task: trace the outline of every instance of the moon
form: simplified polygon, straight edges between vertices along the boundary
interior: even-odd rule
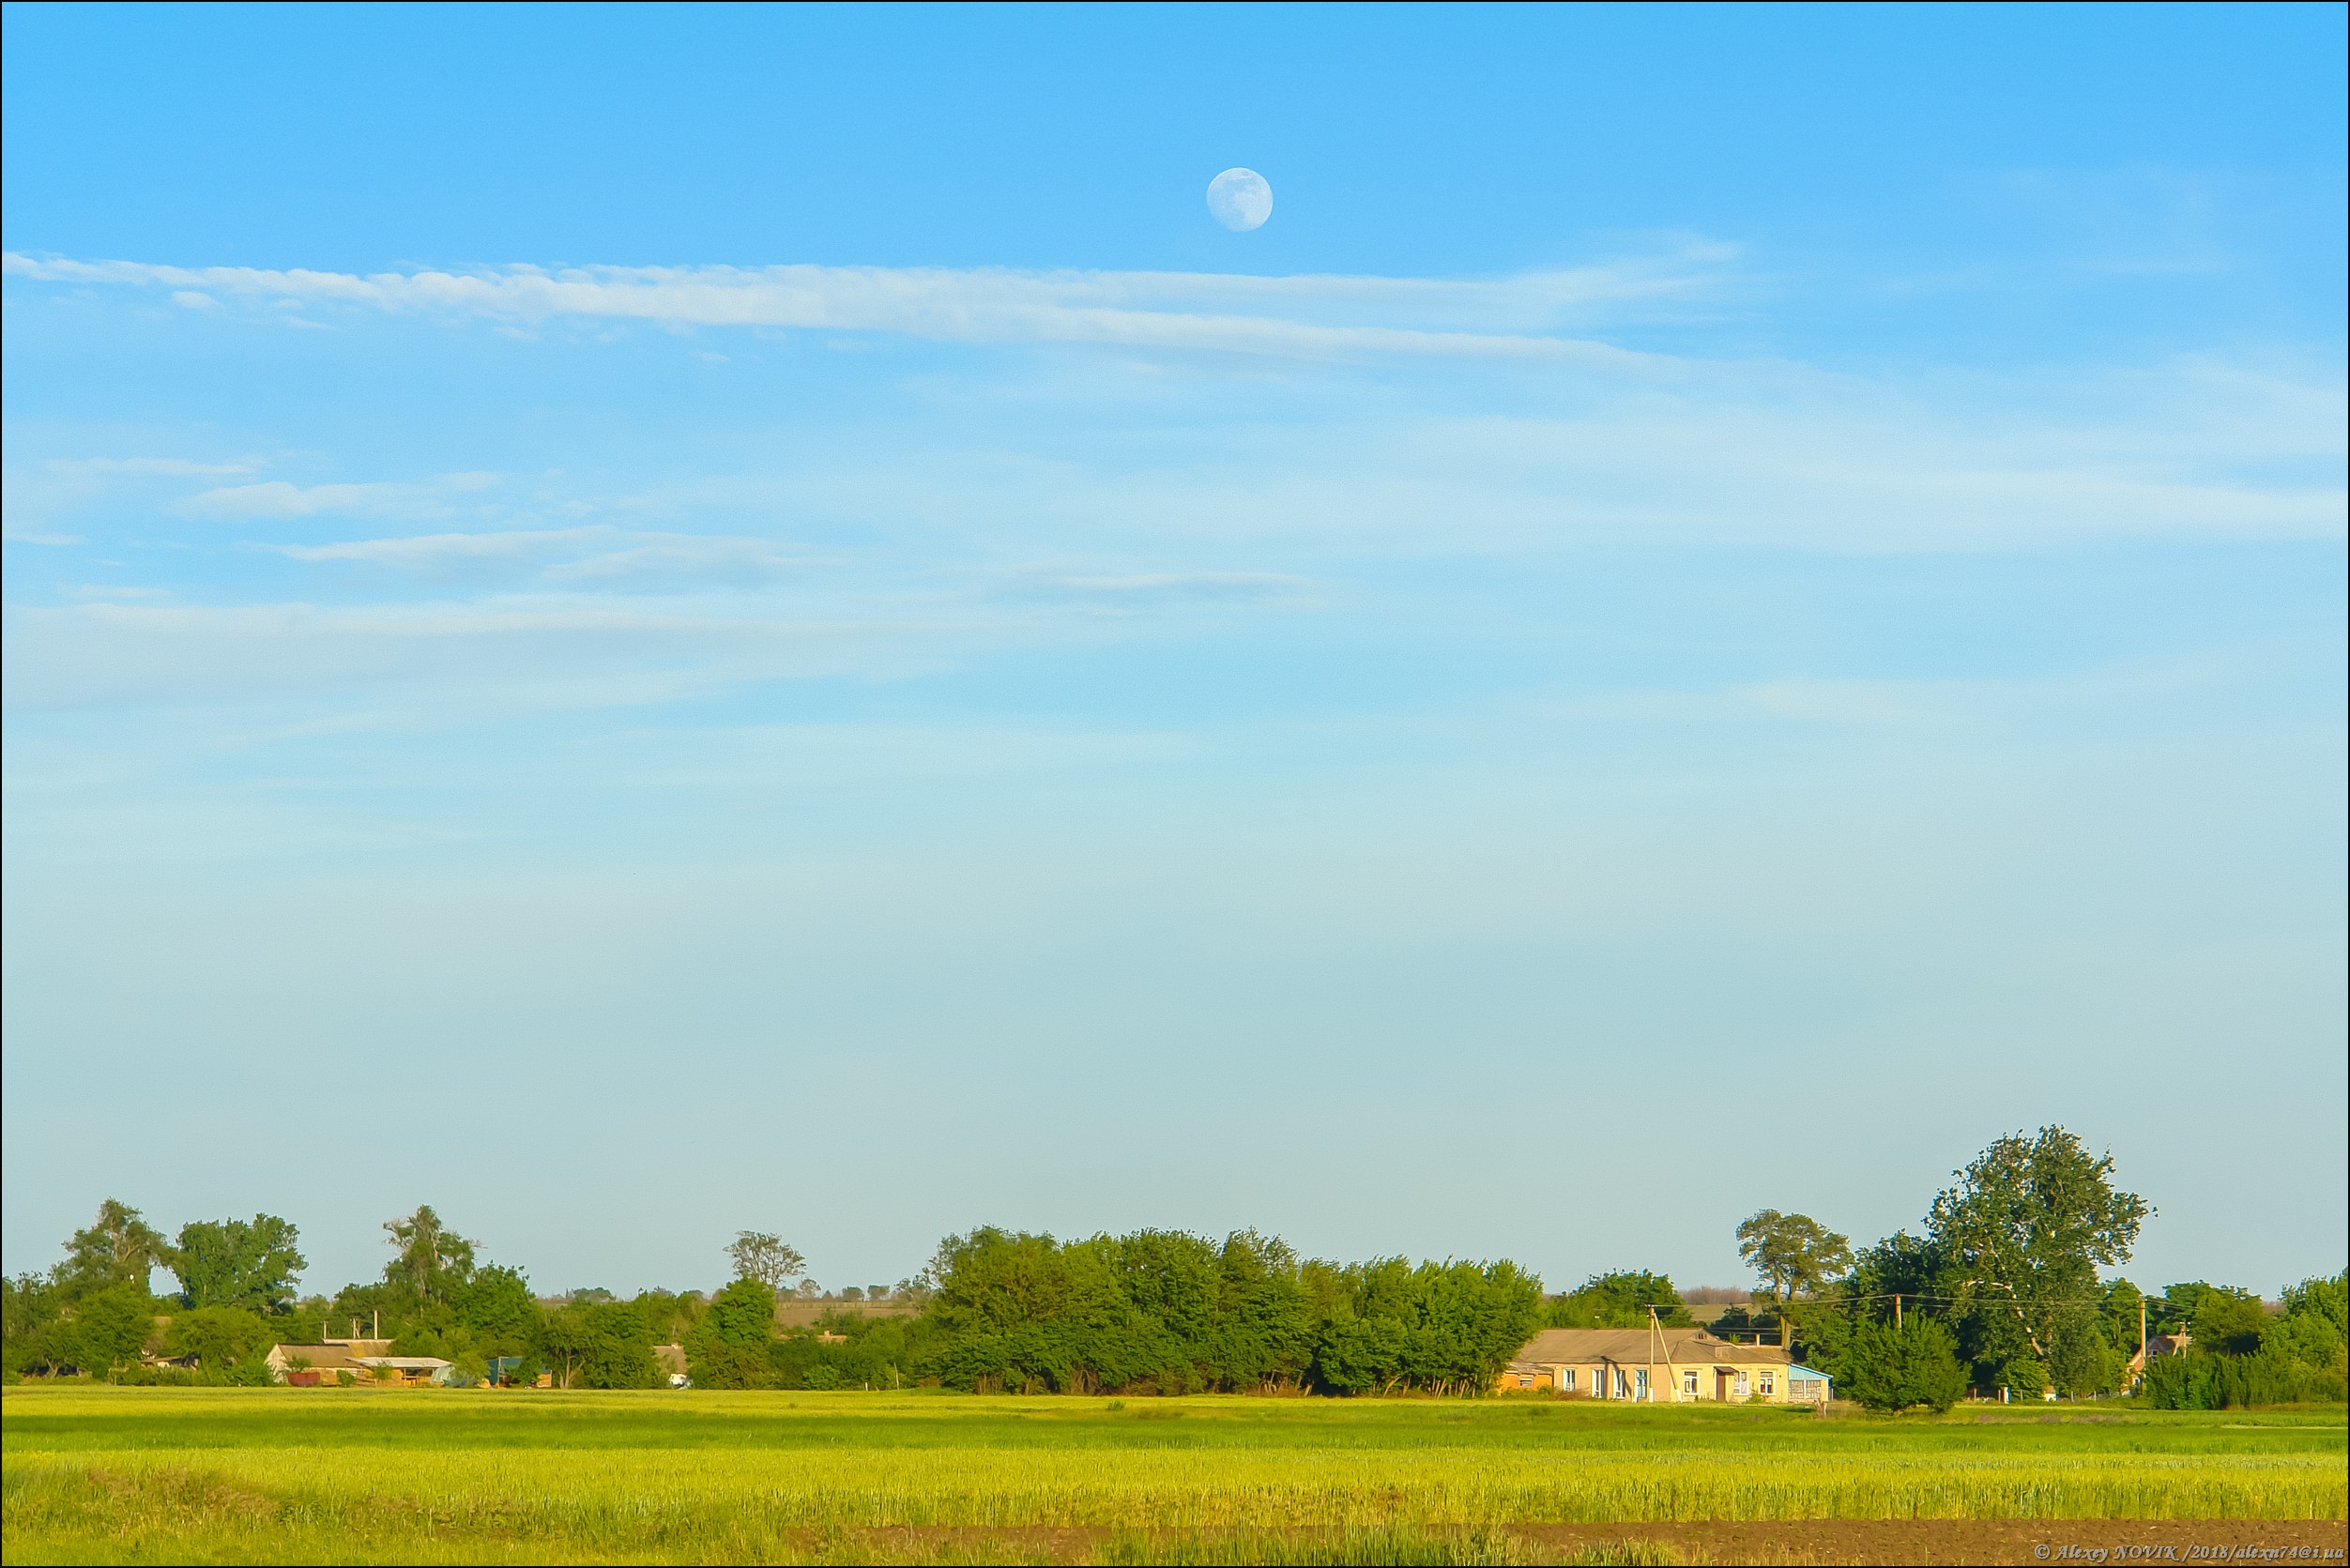
[[[1269,219],[1273,208],[1273,195],[1268,181],[1251,169],[1235,167],[1218,174],[1209,184],[1206,197],[1208,207],[1216,221],[1229,231],[1244,232],[1259,228]]]

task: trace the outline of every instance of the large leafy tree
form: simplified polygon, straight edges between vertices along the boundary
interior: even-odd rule
[[[140,1353],[156,1328],[154,1303],[144,1282],[121,1282],[93,1292],[80,1302],[74,1317],[74,1361],[84,1371],[103,1377],[138,1362]]]
[[[194,1356],[198,1366],[210,1379],[243,1371],[250,1380],[267,1380],[266,1357],[277,1338],[267,1319],[252,1311],[232,1306],[205,1306],[175,1313],[169,1321],[163,1349],[168,1356]]]
[[[2103,1351],[2096,1325],[2102,1291],[2097,1270],[2126,1261],[2151,1207],[2140,1196],[2114,1186],[2113,1157],[2092,1155],[2069,1131],[2052,1125],[2030,1136],[2021,1133],[2001,1138],[1956,1175],[1956,1183],[1936,1196],[1928,1218],[1929,1241],[1945,1264],[1947,1291],[1970,1328],[1971,1349],[1976,1362],[1994,1365],[2025,1359],[2046,1365],[2061,1383],[2094,1375],[2089,1364]]]
[[[1549,1302],[1542,1317],[1549,1326],[1564,1328],[1624,1328],[1647,1327],[1652,1307],[1665,1326],[1686,1326],[1693,1321],[1671,1277],[1643,1271],[1618,1271],[1590,1277],[1584,1285]]]
[[[684,1340],[690,1376],[698,1388],[738,1389],[768,1386],[774,1375],[770,1351],[775,1338],[776,1292],[756,1278],[739,1278],[719,1291]]]
[[[56,1281],[64,1300],[70,1302],[116,1286],[133,1286],[143,1294],[149,1290],[152,1269],[168,1260],[171,1249],[161,1235],[144,1221],[139,1211],[111,1197],[102,1202],[93,1225],[75,1232],[66,1245],[67,1258],[56,1270]]]
[[[2249,1291],[2213,1286],[2205,1292],[2194,1314],[2191,1330],[2193,1347],[2209,1353],[2242,1355],[2257,1352],[2270,1322],[2259,1296]]]
[[[1312,1355],[1315,1323],[1294,1250],[1277,1238],[1267,1238],[1251,1229],[1232,1233],[1225,1241],[1217,1261],[1217,1311],[1223,1363],[1234,1386],[1294,1387],[1304,1380]]]
[[[465,1329],[488,1341],[503,1344],[526,1338],[541,1318],[541,1309],[525,1275],[517,1269],[495,1264],[476,1269],[454,1299],[455,1319]]]
[[[53,1277],[26,1271],[11,1279],[0,1279],[0,1373],[11,1378],[36,1365],[46,1367],[52,1363],[44,1335],[59,1321],[59,1293]]]
[[[803,1255],[773,1234],[743,1230],[726,1249],[735,1269],[735,1278],[755,1281],[772,1291],[781,1291],[786,1280],[801,1275],[806,1271]]]
[[[307,1264],[298,1248],[298,1228],[285,1219],[259,1213],[251,1221],[193,1222],[181,1227],[168,1262],[181,1283],[181,1302],[190,1308],[232,1307],[258,1313],[279,1313],[293,1300],[295,1280]]]
[[[1766,1284],[1775,1302],[1784,1302],[1806,1289],[1815,1288],[1852,1267],[1853,1255],[1848,1237],[1831,1231],[1808,1215],[1763,1209],[1738,1225],[1736,1235],[1740,1255]]]
[[[386,1222],[383,1226],[397,1256],[385,1269],[385,1282],[413,1294],[420,1302],[446,1302],[472,1273],[475,1261],[475,1244],[448,1229],[432,1207],[424,1204],[410,1215]]]
[[[570,1302],[546,1315],[534,1335],[534,1347],[557,1375],[559,1386],[601,1389],[653,1387],[659,1379],[642,1314],[632,1303],[605,1302]]]

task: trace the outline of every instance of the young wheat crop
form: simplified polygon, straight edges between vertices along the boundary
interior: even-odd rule
[[[1334,1543],[1417,1530],[1445,1552],[1512,1525],[1807,1519],[2337,1519],[2346,1512],[2341,1418],[2274,1423],[2152,1420],[2096,1424],[1656,1420],[1657,1411],[1546,1422],[1503,1405],[1360,1404],[1152,1401],[1150,1421],[1096,1404],[766,1395],[711,1404],[676,1395],[311,1394],[269,1392],[190,1397],[190,1391],[11,1392],[6,1400],[6,1524],[11,1562],[81,1558],[270,1560],[808,1560],[869,1531],[990,1536],[1057,1530],[1123,1532],[1131,1540],[1303,1531]]]

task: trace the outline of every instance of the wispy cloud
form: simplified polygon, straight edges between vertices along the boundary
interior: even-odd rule
[[[53,459],[43,465],[51,471],[69,476],[97,475],[128,475],[175,477],[223,477],[253,472],[260,464],[252,462],[204,462],[164,457],[133,457],[122,458]]]
[[[62,546],[82,543],[87,536],[71,524],[79,521],[77,514],[126,491],[150,493],[172,488],[167,480],[217,480],[252,473],[261,465],[253,461],[203,461],[158,455],[60,457],[34,462],[11,462],[0,470],[0,509],[6,511],[5,539],[13,543]]]
[[[354,562],[426,571],[455,563],[517,559],[610,540],[618,537],[618,530],[601,525],[570,529],[458,532],[337,542],[320,545],[287,545],[276,547],[291,558],[308,562]]]
[[[393,312],[473,315],[526,325],[559,318],[633,320],[679,327],[804,328],[895,333],[939,341],[979,343],[1088,343],[1133,348],[1198,349],[1315,358],[1404,355],[1569,361],[1623,369],[1657,361],[1571,333],[1616,312],[1697,297],[1714,283],[1725,249],[1692,245],[1662,259],[1486,281],[1326,276],[1270,277],[1174,273],[815,266],[511,268],[363,274],[227,266],[191,267],[6,254],[7,273],[38,281],[198,291],[292,311],[329,304]]]
[[[548,582],[589,586],[621,586],[632,583],[689,582],[708,585],[746,584],[766,580],[799,564],[767,541],[741,538],[671,535],[667,536],[633,536],[645,540],[621,549],[550,566],[543,573]]]
[[[892,397],[827,406],[773,384],[742,409],[630,410],[649,440],[517,452],[506,474],[427,474],[374,450],[316,454],[301,471],[220,456],[34,459],[9,469],[11,525],[52,540],[85,531],[124,565],[16,554],[9,687],[38,705],[220,697],[348,682],[481,691],[625,692],[631,701],[799,676],[949,667],[1015,647],[1081,647],[1232,632],[1292,636],[1283,617],[1312,616],[1317,635],[1549,636],[1528,588],[1586,550],[1665,542],[1872,553],[2046,547],[2083,540],[2340,538],[2343,393],[2327,368],[2188,358],[2078,373],[1858,375],[1776,360],[1689,359],[1637,375],[1486,373],[1507,359],[1275,365],[1227,357],[1176,362],[1123,354],[933,356],[910,382],[890,366]],[[1421,354],[1465,336],[1479,354],[1552,353],[1570,326],[1621,309],[1702,302],[1721,258],[1693,253],[1673,264],[1488,281],[802,268],[379,275],[206,269],[204,285],[230,304],[462,312],[511,327],[560,313],[684,323],[815,323],[980,341],[1282,344],[1301,355],[1399,333]],[[1737,699],[1749,715],[1885,725],[1911,723],[1918,693],[1762,679]],[[17,274],[145,288],[174,287],[172,269],[12,259]],[[177,590],[149,608],[74,587],[116,572]],[[405,450],[483,450],[444,410]],[[107,495],[77,511],[18,501],[19,481]],[[125,439],[119,450],[203,452],[203,426]],[[290,453],[317,444],[280,431],[248,439]]]
[[[306,545],[275,546],[282,555],[308,563],[346,563],[380,567],[425,577],[452,578],[502,570],[534,573],[547,583],[584,589],[641,587],[661,585],[721,586],[763,581],[801,564],[769,540],[740,537],[634,531],[599,525],[570,528],[442,533]]]
[[[1181,605],[1251,603],[1298,594],[1305,586],[1304,579],[1289,574],[1238,571],[1182,571],[1099,575],[1039,572],[1016,576],[1005,590],[1010,597],[1069,603],[1100,614],[1129,614]]]
[[[28,708],[196,700],[240,700],[298,693],[339,693],[348,701],[361,689],[382,687],[537,693],[528,700],[561,707],[664,701],[745,680],[900,674],[947,662],[970,640],[969,629],[917,617],[851,621],[753,611],[728,615],[705,608],[641,609],[609,599],[511,598],[343,607],[299,602],[232,606],[98,602],[7,612],[9,654],[0,667],[8,707]]]
[[[207,490],[179,503],[178,510],[189,515],[228,519],[293,519],[328,513],[380,511],[440,507],[450,495],[482,491],[497,483],[497,476],[481,473],[451,474],[423,484],[380,483],[328,483],[305,487],[276,480]]]

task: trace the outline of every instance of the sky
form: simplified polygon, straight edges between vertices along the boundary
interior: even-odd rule
[[[2061,1123],[2155,1205],[2129,1274],[2277,1286],[2345,1263],[2345,11],[2340,7],[1383,8],[8,8],[0,57],[6,495],[1,1205],[7,1270],[39,1269],[110,1195],[162,1225],[267,1210],[300,1225],[313,1288],[375,1276],[385,1220],[424,1202],[542,1289],[711,1286],[738,1228],[784,1234],[825,1286],[899,1281],[966,1228],[1268,1230],[1317,1256],[1515,1257],[1559,1289],[1616,1267],[1737,1285],[1734,1225],[1758,1208],[1806,1211],[1865,1244],[1906,1225],[1994,1137]],[[1271,183],[1270,221],[1236,234],[1210,218],[1208,181],[1238,166]]]

